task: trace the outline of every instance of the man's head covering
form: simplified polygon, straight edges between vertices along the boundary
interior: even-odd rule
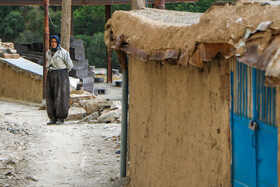
[[[50,42],[52,38],[55,38],[57,42],[57,47],[54,49],[57,50],[58,48],[62,48],[60,46],[60,40],[58,36],[54,35],[50,37]],[[51,44],[50,47],[52,50]]]

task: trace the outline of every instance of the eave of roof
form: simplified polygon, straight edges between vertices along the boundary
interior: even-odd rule
[[[156,15],[160,18],[162,14],[173,14],[173,11],[143,10],[124,12],[115,12],[112,17],[107,23],[105,27],[105,41],[108,47],[124,51],[144,61],[151,60],[155,60],[159,61],[168,60],[173,64],[186,65],[189,63],[199,67],[203,67],[205,61],[210,61],[219,54],[226,58],[237,57],[239,61],[260,69],[265,69],[267,78],[274,81],[267,81],[267,85],[273,86],[280,83],[280,81],[275,81],[275,78],[280,79],[280,57],[276,56],[279,46],[280,21],[277,16],[280,11],[279,3],[275,3],[271,5],[266,3],[239,3],[235,5],[212,6],[204,15],[195,15],[201,19],[190,24],[178,24],[172,21],[169,24],[157,18],[153,19],[141,13],[147,11],[152,12],[152,16]],[[184,18],[184,15],[180,16],[174,16],[179,19]],[[185,15],[186,23],[190,19]]]

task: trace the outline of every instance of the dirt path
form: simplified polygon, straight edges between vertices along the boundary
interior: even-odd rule
[[[120,155],[115,153],[119,148],[119,144],[120,124],[79,124],[73,121],[68,121],[63,125],[46,126],[48,119],[45,110],[38,110],[39,106],[35,104],[5,99],[0,99],[0,187],[5,186],[99,186],[106,186],[117,177],[119,176],[119,165]]]

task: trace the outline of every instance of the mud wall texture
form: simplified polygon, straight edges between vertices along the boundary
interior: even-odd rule
[[[42,94],[43,82],[40,78],[36,78],[36,76],[30,74],[30,73],[23,71],[19,71],[14,67],[10,65],[4,63],[3,65],[1,62],[0,67],[0,97],[7,97],[28,101],[39,103],[42,101]]]
[[[198,68],[193,66],[183,67],[177,65],[173,66],[157,62],[144,62],[139,60],[132,56],[129,57],[129,153],[131,186],[227,186],[231,186],[231,153],[230,130],[230,95],[229,62],[223,60],[206,63],[204,69]]]

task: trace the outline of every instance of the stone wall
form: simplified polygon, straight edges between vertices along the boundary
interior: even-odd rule
[[[42,92],[43,84],[42,77],[26,71],[19,70],[15,67],[6,63],[4,63],[0,62],[0,97],[6,97],[29,101],[39,103],[41,103],[42,99],[42,95],[43,91]]]
[[[184,67],[177,65],[173,66],[157,62],[143,62],[130,55],[129,57],[129,159],[130,163],[128,172],[131,178],[131,186],[231,186],[231,149],[230,126],[230,96],[229,63],[225,60],[216,61],[205,63],[204,70],[191,65]]]

